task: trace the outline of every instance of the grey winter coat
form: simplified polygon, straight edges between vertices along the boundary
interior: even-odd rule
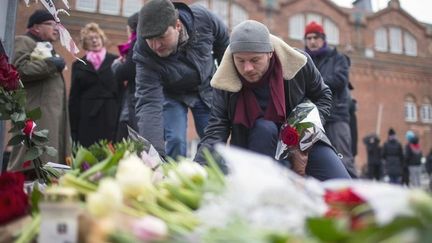
[[[193,95],[200,98],[210,107],[212,96],[212,90],[209,83],[216,69],[214,59],[220,60],[228,44],[229,39],[228,30],[221,20],[201,5],[191,5],[190,8],[183,4],[181,7],[180,19],[188,31],[189,39],[185,45],[175,53],[167,57],[160,57],[151,50],[144,39],[138,36],[138,40],[134,47],[134,52],[133,59],[136,63],[136,88],[135,95],[137,100],[136,109],[137,122],[140,135],[149,140],[161,155],[165,155],[163,119],[162,113],[163,109],[163,103],[165,95],[183,102],[182,97]],[[190,18],[182,18],[183,14],[188,14]],[[192,23],[187,21],[192,19]]]

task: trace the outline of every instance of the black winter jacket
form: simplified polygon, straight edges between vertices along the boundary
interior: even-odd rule
[[[401,143],[395,139],[391,139],[384,143],[382,150],[382,158],[383,158],[386,171],[387,174],[393,176],[401,176],[402,174],[403,165],[404,161],[403,149]]]
[[[202,153],[204,148],[211,149],[216,143],[226,143],[231,134],[230,144],[246,148],[248,129],[242,125],[238,124],[233,124],[234,114],[239,93],[242,86],[234,65],[231,52],[227,49],[221,64],[211,82],[212,87],[214,88],[212,109],[209,124],[206,129],[204,138],[201,140],[195,160],[202,163],[203,159]],[[319,110],[323,125],[328,117],[331,105],[331,92],[328,86],[324,82],[319,72],[308,55],[298,50],[293,49],[280,39],[271,35],[273,46],[282,66],[285,89],[285,102],[287,114],[296,106],[306,98],[308,98],[315,103]]]
[[[144,39],[138,34],[138,39],[134,49],[134,53],[133,58],[136,63],[136,90],[135,94],[137,101],[136,110],[139,132],[143,137],[150,141],[161,155],[165,155],[163,119],[162,115],[164,96],[168,96],[179,99],[183,96],[197,94],[209,107],[211,106],[212,90],[209,83],[215,71],[216,67],[214,63],[214,58],[220,60],[229,42],[229,37],[227,28],[222,21],[204,7],[197,4],[191,5],[190,8],[183,4],[179,5],[175,3],[179,11],[183,11],[180,15],[180,19],[188,31],[189,39],[186,44],[174,54],[167,57],[160,57],[151,50]],[[191,18],[181,18],[185,14],[189,14]],[[187,22],[188,19],[193,19],[193,22]]]
[[[329,49],[326,54],[318,57],[314,57],[313,59],[316,66],[320,72],[324,81],[330,88],[333,95],[332,98],[332,107],[329,118],[327,120],[328,123],[333,122],[343,121],[349,123],[350,118],[349,111],[350,99],[351,99],[349,91],[349,68],[350,62],[347,56],[340,53],[335,49]]]

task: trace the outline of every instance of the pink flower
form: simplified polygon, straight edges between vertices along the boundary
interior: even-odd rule
[[[25,126],[23,130],[23,133],[30,138],[31,138],[31,137],[34,132],[36,125],[36,123],[30,119],[25,122]]]
[[[7,91],[11,91],[16,90],[19,86],[19,74],[14,66],[8,63],[8,59],[6,55],[0,55],[0,86],[1,86]]]
[[[132,227],[135,236],[141,240],[147,242],[147,241],[160,240],[166,237],[168,233],[168,228],[165,222],[158,218],[153,216],[147,216],[135,221]]]

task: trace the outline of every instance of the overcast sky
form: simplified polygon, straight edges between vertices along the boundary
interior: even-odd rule
[[[432,0],[400,0],[402,8],[415,18],[421,22],[432,24]],[[387,6],[388,0],[371,0],[374,11],[377,11]],[[337,4],[341,6],[348,7],[352,7],[353,0],[332,0]]]

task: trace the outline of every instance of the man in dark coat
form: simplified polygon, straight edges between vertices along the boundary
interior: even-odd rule
[[[135,95],[137,99],[136,111],[139,133],[145,138],[150,141],[162,156],[167,155],[174,158],[178,156],[186,156],[186,146],[187,118],[188,108],[192,112],[197,133],[202,137],[209,118],[212,95],[212,90],[209,83],[216,69],[214,57],[220,61],[229,41],[228,30],[221,20],[201,5],[197,4],[189,6],[183,3],[173,3],[168,0],[153,0],[146,3],[140,11],[138,27],[138,39],[134,49],[133,59],[136,63],[136,90]]]
[[[329,87],[332,93],[332,107],[324,128],[332,144],[343,157],[342,159],[352,175],[357,173],[354,164],[354,160],[352,152],[349,108],[351,100],[349,88],[349,69],[350,61],[348,57],[331,48],[327,45],[325,32],[321,25],[313,21],[306,26],[305,31],[305,35],[306,51],[311,57],[322,76],[324,81]]]
[[[328,115],[331,105],[331,92],[329,88],[323,81],[321,76],[308,55],[292,48],[282,40],[270,34],[266,26],[256,21],[248,20],[241,23],[234,28],[230,40],[230,46],[226,51],[220,65],[211,82],[214,89],[211,116],[195,160],[204,164],[202,153],[205,148],[211,149],[217,143],[226,143],[231,135],[231,144],[250,150],[273,157],[275,156],[276,149],[280,127],[292,109],[307,98],[317,105],[323,124]],[[305,173],[321,180],[333,178],[350,178],[349,174],[330,145],[322,141],[317,141],[305,155],[307,159]]]
[[[396,132],[391,127],[388,132],[388,140],[384,144],[382,148],[382,160],[383,158],[386,173],[389,177],[390,183],[397,184],[401,184],[402,180],[402,175],[404,158],[402,144],[396,139]]]
[[[18,70],[26,92],[26,110],[29,111],[39,107],[43,116],[36,122],[38,130],[48,129],[48,145],[54,147],[57,151],[57,155],[53,157],[45,153],[40,157],[43,162],[48,162],[65,163],[71,155],[71,143],[69,122],[67,106],[66,87],[62,72],[66,64],[63,58],[56,53],[52,43],[58,40],[59,37],[58,26],[52,14],[45,10],[36,10],[29,18],[27,26],[27,34],[16,36],[13,63]],[[25,146],[18,145],[13,148],[8,166],[8,170],[23,170],[22,166],[25,161],[24,157],[26,150]]]

